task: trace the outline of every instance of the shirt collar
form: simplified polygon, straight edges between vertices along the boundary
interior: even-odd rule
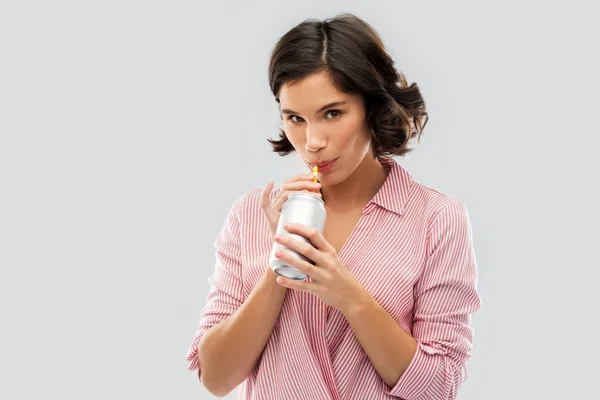
[[[408,196],[413,182],[412,175],[392,158],[384,158],[378,158],[379,163],[390,171],[384,182],[370,202],[374,203],[388,210],[401,215],[403,214]]]

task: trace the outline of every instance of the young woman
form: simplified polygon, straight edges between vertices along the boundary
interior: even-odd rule
[[[325,21],[307,20],[286,33],[275,46],[269,68],[270,85],[284,120],[279,139],[270,140],[274,150],[283,156],[293,152],[304,161],[309,172],[291,178],[275,190],[271,181],[264,189],[249,190],[234,203],[216,243],[217,262],[209,294],[187,357],[206,389],[222,397],[242,383],[238,399],[454,399],[467,374],[466,365],[472,349],[471,315],[482,305],[476,288],[477,270],[468,211],[459,200],[416,182],[392,157],[408,154],[409,139],[421,134],[429,116],[417,84],[408,85],[402,73],[397,71],[380,38],[368,24],[353,15],[345,14]],[[290,225],[286,230],[309,238],[314,247],[285,235],[281,237],[274,235],[282,205],[290,194],[299,191],[314,192],[325,201],[327,216],[324,234],[302,225]],[[277,254],[310,277],[303,282],[280,278],[268,267],[268,259],[274,240],[314,260],[315,265]],[[319,182],[313,183],[312,166],[319,165]]]

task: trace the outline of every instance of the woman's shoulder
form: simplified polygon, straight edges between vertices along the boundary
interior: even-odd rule
[[[269,229],[262,206],[262,200],[264,188],[255,187],[247,190],[240,195],[234,202],[231,208],[230,216],[234,216],[243,241],[250,241],[253,246],[268,238]]]
[[[232,205],[232,209],[237,213],[244,213],[249,209],[253,209],[261,205],[262,194],[263,188],[252,188],[248,189],[240,195],[235,199]]]
[[[427,215],[430,221],[436,218],[440,213],[451,210],[454,213],[458,213],[468,217],[468,213],[466,205],[463,201],[454,195],[431,186],[412,180],[413,188],[413,201],[419,202],[424,209],[424,215]]]
[[[262,217],[262,198],[265,187],[256,187],[248,189],[235,199],[232,206],[232,210],[239,215]],[[269,201],[272,201],[275,197],[280,189],[279,187],[274,187],[269,195]]]
[[[391,184],[386,184],[384,188],[383,195],[377,197],[392,210],[399,210],[401,214],[408,213],[414,218],[424,221],[430,222],[445,209],[453,208],[462,213],[466,212],[465,204],[457,197],[447,192],[445,192],[435,187],[424,183],[414,177],[412,173],[398,162],[385,160],[392,165]]]

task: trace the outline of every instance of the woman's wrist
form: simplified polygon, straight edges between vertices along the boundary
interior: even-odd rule
[[[278,275],[269,267],[267,267],[263,275],[262,280],[262,284],[268,287],[273,288],[277,291],[280,292],[285,293],[287,290],[287,288],[283,286],[276,282],[276,280],[279,275]]]

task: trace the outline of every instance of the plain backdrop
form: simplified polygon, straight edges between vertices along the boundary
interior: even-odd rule
[[[472,221],[483,307],[473,318],[475,338],[468,380],[458,392],[461,400],[594,398],[598,368],[598,204],[598,49],[600,33],[591,3],[582,1],[544,2],[310,1],[117,1],[4,1],[0,7],[0,399],[212,399],[184,360],[209,288],[207,279],[214,269],[214,240],[233,201],[251,188],[264,186],[270,178],[277,183],[306,169],[293,155],[283,159],[271,151],[265,138],[277,135],[278,109],[267,84],[268,55],[279,37],[302,20],[353,12],[379,31],[399,70],[420,86],[431,117],[420,144],[412,142],[413,152],[398,161],[420,182],[464,201]]]

